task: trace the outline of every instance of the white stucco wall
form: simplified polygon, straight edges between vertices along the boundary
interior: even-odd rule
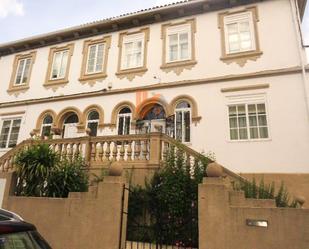
[[[230,169],[239,172],[296,172],[300,173],[309,172],[309,125],[304,98],[303,83],[301,74],[291,74],[279,76],[272,76],[229,81],[180,87],[152,90],[148,95],[161,94],[168,103],[175,97],[184,94],[192,96],[198,104],[199,115],[203,118],[196,126],[192,125],[192,141],[190,146],[199,151],[214,152],[218,161]],[[192,70],[184,70],[178,77],[174,72],[166,73],[160,70],[162,52],[161,29],[161,24],[150,25],[150,38],[148,46],[147,72],[141,77],[137,77],[132,81],[117,78],[115,74],[117,70],[118,54],[118,32],[112,34],[112,39],[107,70],[108,77],[101,82],[97,82],[94,86],[84,85],[78,81],[81,65],[83,40],[76,41],[69,76],[69,83],[56,91],[48,90],[43,87],[47,68],[49,47],[38,49],[36,59],[31,76],[30,89],[17,97],[8,95],[7,90],[11,74],[14,55],[7,56],[0,58],[0,102],[6,102],[62,95],[99,90],[107,87],[108,82],[113,82],[113,90],[154,84],[159,82],[152,77],[155,75],[160,78],[162,83],[222,76],[261,72],[262,71],[300,66],[295,32],[291,16],[289,1],[285,0],[275,0],[258,3],[259,19],[258,27],[259,31],[260,44],[263,55],[256,61],[249,61],[243,68],[234,63],[227,65],[220,60],[221,54],[220,31],[218,27],[218,12],[213,12],[196,16],[197,31],[196,36],[196,56],[198,63]],[[229,131],[227,107],[229,96],[243,95],[264,94],[266,98],[270,138],[264,141],[229,141]],[[66,107],[73,106],[83,111],[86,107],[92,104],[99,104],[104,110],[104,123],[110,123],[112,109],[119,103],[126,100],[130,101],[136,105],[136,93],[124,93],[83,99],[52,102],[41,104],[4,108],[0,108],[0,118],[2,113],[24,111],[21,131],[19,137],[19,142],[29,137],[29,133],[35,128],[37,118],[44,110],[51,109],[58,113]],[[222,93],[221,88],[254,85],[259,84],[269,84],[270,88],[238,92]],[[116,130],[105,128],[98,135],[116,134]]]
[[[295,74],[279,76],[225,82],[155,90],[149,92],[149,95],[159,94],[169,103],[174,97],[184,94],[192,96],[198,104],[198,115],[202,116],[202,120],[196,125],[192,124],[192,141],[190,146],[200,152],[214,152],[218,162],[233,170],[240,172],[308,172],[309,166],[309,135],[308,122],[302,87],[301,75]],[[265,94],[270,136],[269,139],[258,141],[229,141],[229,128],[227,106],[229,96],[252,95],[255,94]],[[53,109],[57,114],[65,107],[74,106],[82,111],[92,104],[99,104],[104,110],[104,123],[110,123],[112,110],[114,106],[123,101],[130,101],[136,105],[136,93],[126,93],[124,94],[108,95],[97,97],[63,101],[19,107],[14,109],[27,111],[23,116],[23,124],[19,139],[21,141],[29,137],[30,131],[35,127],[36,121],[40,113],[47,109]],[[269,88],[236,92],[222,93],[221,88],[265,84],[269,84]],[[116,129],[112,130],[105,128],[98,133],[104,135],[116,134]],[[8,113],[11,109],[6,109]]]
[[[84,85],[79,82],[82,59],[82,50],[84,39],[74,41],[74,51],[69,72],[69,83],[55,91],[42,87],[45,80],[48,63],[48,56],[50,47],[44,47],[36,50],[37,54],[30,81],[30,88],[27,92],[22,93],[17,96],[7,94],[15,54],[5,56],[0,59],[0,102],[29,99],[43,97],[55,96],[103,89],[106,88],[108,83],[112,81],[113,89],[147,85],[157,83],[157,81],[153,78],[155,75],[161,79],[161,82],[171,82],[181,80],[189,80],[221,76],[233,74],[240,74],[282,68],[293,67],[299,65],[299,60],[294,27],[291,16],[290,6],[288,0],[274,0],[254,4],[258,7],[259,18],[258,29],[261,50],[264,54],[256,61],[249,61],[243,68],[235,63],[228,65],[224,63],[220,60],[221,54],[221,39],[220,30],[218,27],[218,12],[212,12],[195,16],[197,29],[195,42],[196,44],[196,57],[197,63],[192,70],[185,70],[178,76],[173,72],[165,73],[160,68],[162,61],[162,56],[161,23],[150,25],[150,37],[148,45],[148,50],[147,65],[148,71],[141,77],[136,77],[132,82],[125,78],[120,80],[116,75],[119,51],[118,46],[118,42],[119,32],[111,33],[112,37],[111,47],[109,51],[109,58],[107,64],[107,73],[108,77],[94,86]],[[230,10],[242,9],[245,7],[239,7]],[[56,46],[63,46],[68,43],[64,43]],[[97,38],[102,36],[92,37]]]

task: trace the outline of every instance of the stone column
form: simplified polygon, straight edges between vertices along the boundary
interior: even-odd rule
[[[161,155],[161,133],[155,132],[157,133],[151,133],[150,140],[150,144],[149,149],[150,147],[150,153],[149,164],[153,166],[159,166]]]

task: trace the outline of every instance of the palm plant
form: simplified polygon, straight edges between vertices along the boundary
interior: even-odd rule
[[[50,149],[47,144],[41,144],[37,145],[34,145],[27,149],[22,151],[16,156],[15,161],[16,172],[18,177],[18,180],[16,190],[16,195],[31,196],[44,196],[45,189],[47,184],[46,179],[48,179],[52,171],[53,167],[59,163],[60,159],[58,155]]]

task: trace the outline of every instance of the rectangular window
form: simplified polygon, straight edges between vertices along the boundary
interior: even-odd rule
[[[176,111],[175,127],[176,129],[176,139],[182,142],[190,142],[190,138],[191,134],[190,129],[191,131],[190,124],[190,110],[182,109],[184,110],[180,110]]]
[[[129,37],[124,37],[123,43],[122,62],[122,69],[129,69],[133,68],[142,67],[144,63],[143,59],[144,53],[144,33],[141,34],[128,36]]]
[[[20,129],[21,122],[21,118],[18,118],[14,119],[9,119],[3,120],[2,125],[0,136],[0,148],[11,148],[15,146],[16,146]]]
[[[260,103],[258,104],[243,104],[231,105],[227,108],[229,108],[229,119],[230,139],[232,140],[265,139],[269,137],[268,132],[268,126],[267,119],[266,108],[264,103]]]
[[[89,127],[90,131],[89,135],[92,136],[97,136],[98,125],[98,121],[94,122],[88,122],[87,127],[88,129]]]
[[[67,65],[68,62],[69,50],[65,50],[63,51],[56,52],[55,51],[52,66],[51,80],[57,79],[61,79],[65,78]]]
[[[131,118],[131,114],[119,114],[118,121],[118,135],[129,135],[130,133],[130,126]]]
[[[73,54],[74,49],[74,45],[73,43],[60,47],[54,47],[50,48],[50,50],[48,60],[48,66],[46,76],[46,80],[44,84],[44,86],[48,88],[53,85],[66,84],[69,82],[69,71],[71,60],[71,58]],[[86,60],[85,58],[85,62],[86,64]]]
[[[182,25],[168,28],[167,31],[167,56],[166,61],[169,62],[174,62],[186,60],[190,60],[191,58],[191,25]]]
[[[31,62],[31,58],[24,58],[26,59],[21,59],[18,61],[18,65],[16,75],[15,81],[14,85],[19,86],[19,85],[23,85],[27,83],[29,77]]]
[[[252,12],[248,11],[249,12],[235,14],[233,15],[228,15],[224,17],[225,34],[226,52],[228,54],[251,51],[256,49],[254,33],[254,28],[253,21]]]
[[[88,52],[87,69],[86,73],[89,74],[99,73],[103,71],[104,55],[104,43],[98,43],[100,44],[96,44],[89,46]]]
[[[36,55],[36,51],[31,51],[31,52],[24,54],[17,54],[14,59],[13,68],[11,75],[10,80],[9,86],[7,91],[10,95],[13,94],[17,94],[20,92],[24,92],[29,89],[30,80],[31,74],[32,69],[35,62]]]

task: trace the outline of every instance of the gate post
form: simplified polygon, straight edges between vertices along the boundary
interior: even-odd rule
[[[198,190],[198,209],[199,231],[199,249],[224,249],[228,248],[227,241],[227,233],[229,225],[229,209],[228,205],[229,201],[228,189],[227,188],[226,183],[223,178],[219,177],[207,177],[203,179],[203,183],[199,185]]]

